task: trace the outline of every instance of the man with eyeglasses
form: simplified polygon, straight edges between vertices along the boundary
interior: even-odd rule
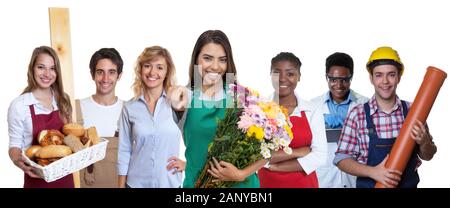
[[[317,173],[320,188],[354,188],[356,184],[356,177],[345,173],[339,170],[332,162],[334,158],[334,154],[337,148],[337,142],[339,138],[340,132],[348,112],[357,105],[367,102],[368,98],[357,93],[350,89],[351,81],[353,74],[353,59],[346,53],[337,52],[330,55],[326,60],[326,66],[325,75],[328,85],[329,91],[322,95],[313,99],[312,102],[320,108],[323,112],[326,130],[328,146],[328,150],[327,163],[316,171]]]

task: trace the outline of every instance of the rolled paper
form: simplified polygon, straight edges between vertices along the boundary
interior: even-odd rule
[[[385,167],[389,169],[394,169],[403,172],[413,151],[416,142],[413,140],[411,135],[412,129],[416,122],[418,120],[425,123],[440,89],[447,75],[445,72],[435,67],[429,66],[423,80],[418,92],[411,106],[408,114],[402,126],[399,134],[393,146],[387,161]],[[381,183],[377,182],[375,186],[377,188],[386,188]]]

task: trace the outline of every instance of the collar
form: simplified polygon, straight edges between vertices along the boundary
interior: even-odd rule
[[[301,116],[301,111],[309,111],[309,112],[313,111],[314,107],[314,105],[308,101],[303,99],[296,93],[294,93],[297,100],[297,106],[294,110],[290,116]],[[271,99],[269,100],[274,100],[275,93],[272,93],[270,97]]]
[[[161,98],[166,98],[167,95],[164,89],[160,97],[160,98],[163,97]],[[145,102],[146,102],[144,97],[144,93],[143,92],[139,98],[139,100],[141,100]]]
[[[337,105],[343,105],[348,104],[352,102],[356,101],[356,98],[352,90],[349,90],[349,93],[346,99],[347,100],[345,100],[341,103],[339,103],[339,104],[334,101],[331,96],[331,92],[329,90],[328,93],[326,93],[325,102],[325,103],[330,102],[332,102],[332,104]]]
[[[33,94],[32,92],[28,92],[28,93],[23,94],[24,98],[24,105],[28,106],[31,105],[41,105],[41,104]],[[52,105],[54,110],[58,110],[58,106],[52,89]]]
[[[219,91],[214,94],[215,95],[211,97],[203,93],[202,90],[199,89],[198,92],[199,92],[199,96],[198,99],[200,100],[213,101],[217,101],[221,100],[225,98],[224,89],[222,88],[220,88]]]
[[[297,116],[301,117],[301,112],[303,111],[308,112],[312,112],[314,108],[314,104],[313,106],[309,101],[302,99],[296,92],[295,95],[297,99],[297,106],[292,113],[291,116]]]
[[[379,111],[379,110],[375,95],[374,94],[370,100],[369,99],[370,115],[372,115]],[[399,109],[400,108],[401,110],[401,100],[400,100],[397,95],[395,98],[395,103],[392,109],[391,113]]]

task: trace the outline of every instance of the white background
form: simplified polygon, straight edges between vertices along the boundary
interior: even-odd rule
[[[17,1],[0,1],[0,63],[2,74],[0,78],[1,99],[0,106],[0,187],[21,187],[23,183],[23,173],[13,165],[8,156],[7,110],[10,102],[19,95],[26,85],[27,66],[33,49],[41,45],[50,45],[48,14],[48,7],[70,7],[72,50],[76,98],[83,98],[92,94],[96,88],[90,77],[88,65],[90,56],[101,47],[114,47],[120,52],[125,63],[123,75],[116,88],[117,96],[127,100],[133,95],[131,89],[134,61],[146,46],[160,45],[167,48],[172,54],[177,70],[178,83],[183,85],[187,83],[190,57],[196,40],[203,31],[210,29],[220,29],[227,34],[232,45],[240,83],[256,89],[265,95],[272,92],[269,76],[270,59],[282,50],[295,53],[303,63],[301,70],[302,76],[297,91],[306,100],[324,93],[328,88],[324,77],[326,57],[336,51],[346,52],[355,59],[355,73],[351,88],[369,97],[374,93],[364,66],[372,50],[383,45],[389,45],[398,51],[405,66],[405,71],[397,91],[402,99],[413,101],[428,66],[433,65],[448,72],[449,64],[450,33],[448,29],[450,15],[446,1],[429,0],[425,1],[399,1],[385,0],[371,1],[343,0],[289,1],[285,0],[269,1],[213,1],[209,0],[119,1]],[[450,180],[447,173],[450,169],[450,139],[448,135],[449,101],[449,85],[448,80],[442,88],[428,119],[429,126],[439,150],[432,161],[422,163],[420,170],[421,180],[420,187],[450,187]]]

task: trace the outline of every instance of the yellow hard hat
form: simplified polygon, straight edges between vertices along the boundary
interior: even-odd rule
[[[392,49],[393,48],[386,46],[382,46],[384,47],[380,47],[373,51],[366,65],[367,70],[370,72],[375,66],[387,64],[395,65],[400,71],[400,75],[402,75],[404,67],[396,50]]]

